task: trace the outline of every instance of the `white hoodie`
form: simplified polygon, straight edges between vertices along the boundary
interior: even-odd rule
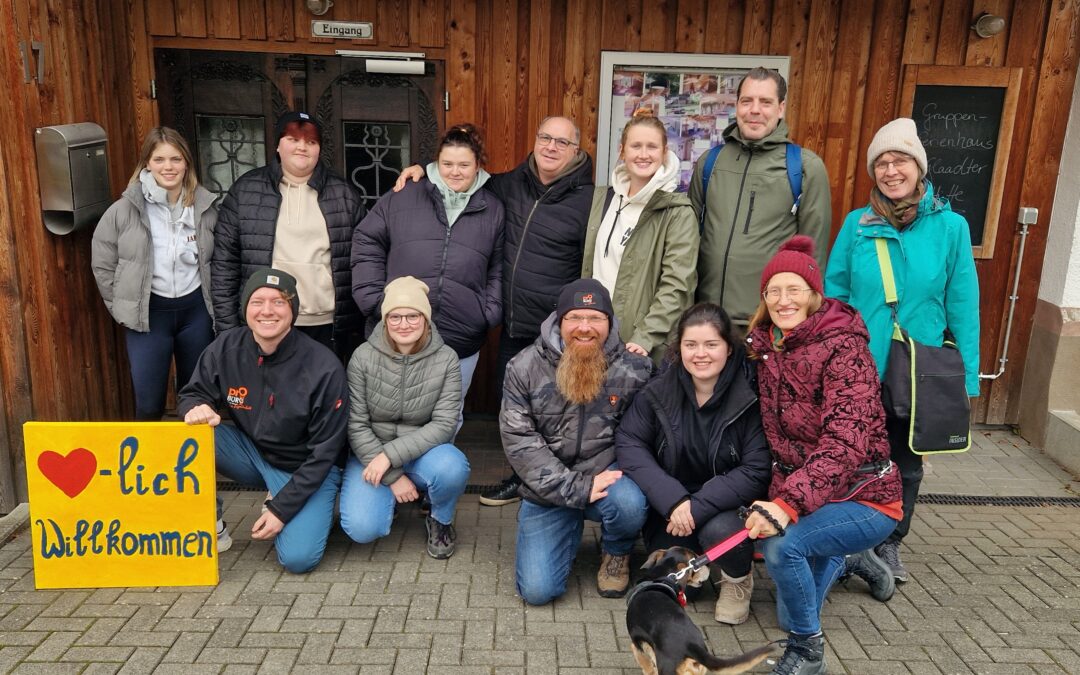
[[[669,149],[665,161],[643,189],[632,197],[628,197],[630,179],[624,163],[620,161],[612,172],[612,186],[615,195],[604,215],[598,230],[593,256],[593,276],[605,286],[609,293],[613,295],[623,252],[626,245],[647,203],[656,191],[674,192],[678,186],[680,162],[676,154]]]

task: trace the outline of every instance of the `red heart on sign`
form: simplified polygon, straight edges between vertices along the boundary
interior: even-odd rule
[[[71,498],[75,497],[83,491],[89,483],[96,470],[96,458],[91,452],[84,448],[76,448],[64,456],[52,451],[45,451],[38,457],[38,467],[43,475],[51,482]]]

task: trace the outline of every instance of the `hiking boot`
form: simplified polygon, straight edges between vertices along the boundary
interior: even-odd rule
[[[871,595],[876,599],[882,602],[887,602],[893,595],[895,591],[895,580],[889,567],[871,548],[857,553],[846,556],[843,577],[857,576],[865,581],[870,588]]]
[[[733,578],[721,571],[721,580],[719,586],[719,592],[714,611],[714,617],[717,622],[734,625],[744,623],[748,618],[750,610],[750,600],[754,585],[752,572],[740,578]]]
[[[824,656],[824,637],[820,632],[815,635],[809,636],[790,633],[788,639],[781,642],[786,648],[781,658],[771,672],[771,675],[827,675]]]
[[[903,583],[907,581],[909,577],[908,573],[900,559],[899,549],[900,543],[897,541],[886,540],[873,549],[880,558],[890,569],[894,578],[896,583]]]
[[[621,597],[625,594],[629,584],[629,555],[614,555],[604,552],[602,556],[601,564],[597,576],[597,585],[599,594],[603,597],[610,598],[616,598]]]
[[[217,534],[217,550],[219,554],[224,552],[230,549],[233,543],[232,539],[223,520],[218,519],[216,524]]]
[[[521,480],[515,472],[500,484],[481,493],[479,501],[482,505],[493,506],[499,506],[512,503],[521,500],[517,490],[521,484]]]
[[[456,548],[456,531],[452,524],[443,524],[428,515],[425,520],[427,532],[427,554],[436,559],[446,559],[453,555]]]

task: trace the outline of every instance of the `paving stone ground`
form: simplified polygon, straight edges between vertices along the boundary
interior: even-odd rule
[[[547,607],[527,607],[514,593],[513,569],[517,506],[482,507],[474,494],[464,497],[457,515],[458,551],[449,561],[436,561],[424,554],[424,522],[413,505],[402,509],[388,538],[371,545],[354,545],[336,528],[323,563],[312,574],[294,575],[281,571],[269,544],[251,541],[248,532],[264,496],[256,492],[228,492],[226,512],[236,543],[221,559],[221,581],[217,587],[35,591],[28,529],[19,526],[0,545],[0,673],[429,673],[627,674],[640,672],[629,653],[622,600],[599,598],[594,581],[599,558],[596,527],[587,527],[566,595]],[[830,673],[1039,673],[1080,673],[1080,508],[921,505],[902,553],[913,578],[886,605],[872,600],[859,580],[833,590],[824,612]],[[931,494],[1078,497],[1080,483],[1009,431],[983,429],[969,454],[934,457],[922,491]],[[687,608],[717,652],[730,653],[778,638],[772,584],[758,564],[750,621],[735,628],[712,621],[712,591]],[[464,444],[474,464],[474,483],[493,484],[506,468],[491,453],[497,442],[482,442],[474,425]]]

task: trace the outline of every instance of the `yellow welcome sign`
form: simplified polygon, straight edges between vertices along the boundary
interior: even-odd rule
[[[36,588],[215,585],[219,579],[216,544],[216,479],[212,428],[205,425],[190,426],[183,423],[61,423],[31,422],[24,424],[24,435]]]

